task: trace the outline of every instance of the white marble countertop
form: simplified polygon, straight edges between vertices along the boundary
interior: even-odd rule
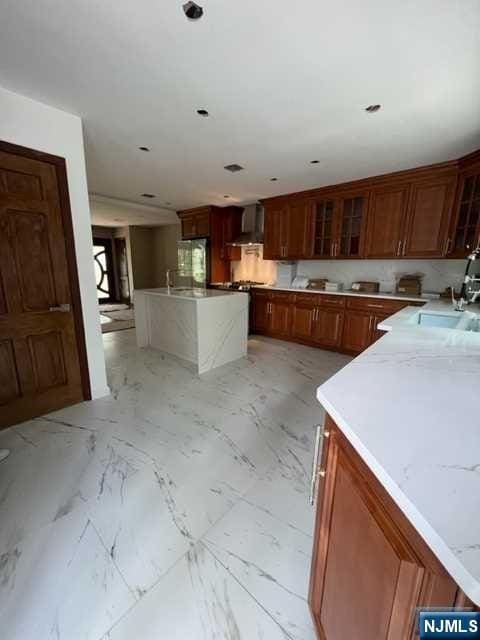
[[[298,293],[311,293],[327,295],[353,296],[375,298],[400,300],[420,302],[428,302],[431,297],[413,296],[395,293],[384,292],[372,293],[360,292],[349,290],[334,292],[313,289],[286,287],[278,287],[274,285],[257,285],[252,288],[259,289],[267,289],[279,291],[288,291]]]
[[[189,289],[179,289],[171,288],[170,290],[166,288],[154,288],[148,289],[135,290],[135,294],[142,294],[184,299],[198,301],[224,296],[239,295],[245,295],[245,292],[208,289],[199,288]]]
[[[480,606],[480,414],[479,410],[480,356],[480,333],[415,325],[413,317],[420,312],[452,313],[452,304],[436,301],[421,309],[410,307],[396,314],[382,324],[391,331],[319,388],[317,394],[318,399],[457,583],[472,601]],[[470,307],[466,313],[480,313],[478,308]]]

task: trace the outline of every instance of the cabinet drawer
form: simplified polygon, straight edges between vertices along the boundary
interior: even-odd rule
[[[266,298],[271,299],[272,297],[272,292],[269,290],[257,289],[253,289],[252,288],[251,293],[254,298]]]
[[[413,303],[406,301],[374,298],[360,297],[349,297],[347,301],[347,308],[390,314],[392,314]]]
[[[318,302],[320,306],[326,306],[340,308],[345,308],[345,297],[340,295],[336,295],[320,294],[318,297]]]
[[[319,298],[322,297],[318,294],[302,293],[296,293],[294,299],[294,301],[303,305],[304,306],[310,306],[314,307],[319,305]]]
[[[294,294],[292,294],[288,292],[271,292],[272,298],[273,301],[280,302],[290,302],[294,300]]]

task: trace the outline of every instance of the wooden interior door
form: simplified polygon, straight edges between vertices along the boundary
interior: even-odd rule
[[[405,238],[402,253],[405,257],[443,257],[448,252],[447,239],[449,230],[452,204],[456,185],[456,176],[448,176],[444,178],[414,183],[412,187],[412,192],[406,226]]]
[[[0,143],[0,428],[5,427],[77,402],[89,396],[88,381],[78,288],[64,160]]]
[[[401,255],[404,225],[409,196],[409,185],[404,186],[398,186],[373,191],[370,198],[367,226],[367,234],[365,256],[373,258],[389,258]]]

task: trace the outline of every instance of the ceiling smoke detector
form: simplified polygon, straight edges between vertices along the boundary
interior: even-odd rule
[[[244,168],[238,164],[234,163],[232,164],[231,164],[224,166],[224,169],[233,173],[238,172],[244,170]]]
[[[197,114],[203,117],[207,117],[209,116],[209,112],[205,109],[201,108],[203,109],[197,109]]]
[[[192,1],[187,1],[183,6],[183,10],[185,14],[188,19],[194,21],[199,19],[203,16],[204,12],[203,8],[199,5]]]
[[[370,105],[364,110],[369,113],[374,113],[378,112],[381,108],[381,105],[379,104],[372,104],[374,105]]]
[[[148,147],[144,146],[140,146],[139,149],[140,150],[144,152],[148,152],[151,150]]]

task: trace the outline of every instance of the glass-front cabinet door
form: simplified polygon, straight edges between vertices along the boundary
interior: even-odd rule
[[[334,247],[336,231],[335,218],[335,201],[332,199],[319,200],[315,203],[314,212],[315,219],[314,230],[314,257],[330,258],[334,257]]]
[[[334,249],[334,257],[360,257],[362,253],[363,230],[364,226],[366,207],[366,198],[362,196],[357,197],[343,198],[340,210],[341,219],[340,222],[340,236]]]
[[[459,207],[459,210],[453,244],[453,252],[459,255],[467,254],[476,248],[479,244],[480,224],[480,170],[477,174],[465,176]]]

